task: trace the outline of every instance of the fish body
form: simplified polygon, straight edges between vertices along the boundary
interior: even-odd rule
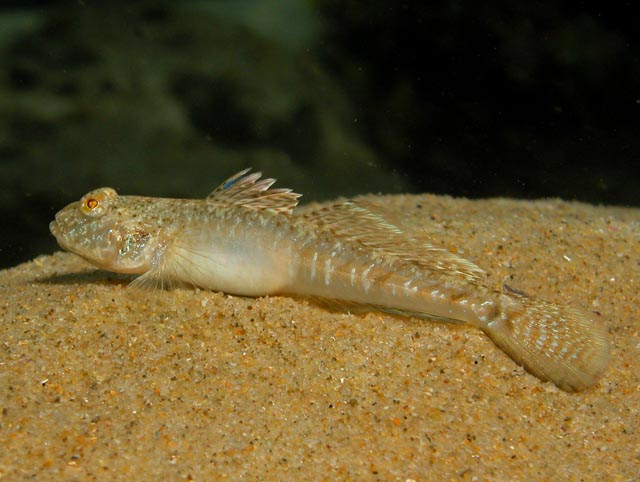
[[[160,288],[186,284],[243,296],[286,295],[332,300],[353,307],[473,325],[481,329],[501,348],[533,374],[568,391],[582,390],[594,384],[606,369],[609,359],[606,328],[586,312],[530,298],[513,290],[495,291],[483,284],[484,271],[473,263],[445,250],[411,237],[360,202],[346,201],[299,214],[292,213],[300,196],[288,189],[271,189],[274,179],[260,179],[260,173],[247,174],[247,169],[228,179],[202,201],[118,195],[112,188],[96,189],[57,213],[49,228],[62,247],[81,256],[103,270],[141,275],[132,282],[134,286]]]

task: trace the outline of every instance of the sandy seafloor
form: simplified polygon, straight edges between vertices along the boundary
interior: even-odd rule
[[[471,259],[489,272],[487,283],[498,288],[505,283],[528,294],[597,311],[610,330],[613,356],[609,370],[594,388],[578,394],[567,393],[526,373],[477,329],[379,314],[335,313],[309,302],[282,297],[251,299],[192,289],[140,293],[126,288],[126,277],[98,272],[72,254],[55,253],[0,273],[0,480],[385,480],[484,481],[580,480],[632,481],[640,479],[640,303],[640,210],[600,207],[556,201],[470,200],[426,195],[372,197],[395,223]]]

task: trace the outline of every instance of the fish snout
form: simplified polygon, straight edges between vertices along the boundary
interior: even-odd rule
[[[54,220],[50,222],[49,227],[50,232],[56,239],[59,245],[64,249],[68,249],[69,228],[64,215],[59,211],[55,216]]]
[[[54,220],[55,221],[51,221],[49,225],[49,229],[51,233],[54,237],[57,237],[58,230],[58,226],[56,221]]]
[[[64,236],[59,223],[57,220],[55,220],[50,222],[49,227],[50,232],[55,238],[57,242],[63,249],[67,249],[64,240]]]

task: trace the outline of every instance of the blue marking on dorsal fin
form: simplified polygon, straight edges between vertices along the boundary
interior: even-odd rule
[[[300,195],[286,188],[270,189],[276,179],[269,178],[260,180],[262,173],[258,172],[248,174],[251,168],[247,168],[228,178],[207,196],[206,200],[211,203],[215,203],[228,206],[240,206],[258,210],[266,210],[277,213],[290,214],[298,202]]]

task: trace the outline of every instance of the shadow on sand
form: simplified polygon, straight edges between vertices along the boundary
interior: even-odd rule
[[[126,286],[136,277],[133,275],[121,274],[98,270],[85,270],[76,272],[50,276],[37,280],[37,283],[48,284],[72,285],[79,284],[121,285]]]

